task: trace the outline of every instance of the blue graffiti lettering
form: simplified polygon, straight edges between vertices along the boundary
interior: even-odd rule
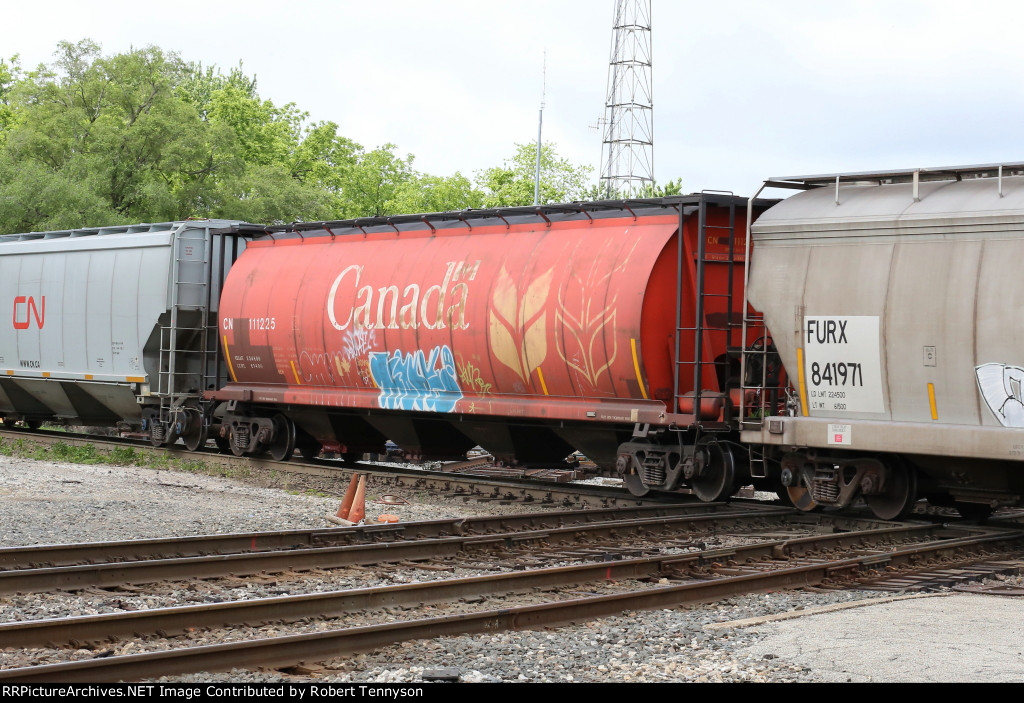
[[[379,402],[380,408],[440,412],[452,412],[463,394],[458,384],[456,368],[452,351],[448,345],[433,348],[428,359],[422,350],[403,355],[399,349],[392,353],[372,351],[369,355],[369,365],[374,381],[380,390]]]

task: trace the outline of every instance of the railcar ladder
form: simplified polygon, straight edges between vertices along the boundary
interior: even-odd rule
[[[677,274],[674,400],[676,410],[686,394],[681,391],[682,379],[692,377],[694,417],[696,426],[703,427],[700,410],[702,398],[708,390],[702,380],[710,365],[718,378],[728,380],[731,370],[728,356],[721,361],[710,358],[713,350],[709,333],[721,332],[725,335],[726,349],[733,348],[741,323],[734,321],[734,281],[736,257],[736,201],[731,192],[711,193],[705,191],[701,195],[697,211],[698,221],[696,249],[691,246],[684,233],[685,215],[681,212],[677,236],[677,249],[678,257]],[[725,299],[726,314],[719,324],[710,324],[707,314],[707,303],[712,299]],[[728,225],[709,225],[708,210],[712,204],[716,207],[728,207]],[[684,286],[689,286],[694,304],[692,326],[684,324]],[[727,244],[727,251],[709,259],[707,248],[708,239]],[[727,276],[711,278],[707,274],[707,264],[720,264],[728,266]],[[688,351],[682,348],[681,336],[692,332],[693,338],[692,358],[684,358]],[[712,203],[715,194],[729,198],[725,203]],[[720,388],[721,392],[728,394],[728,388]]]
[[[212,236],[207,228],[191,226],[184,222],[172,235],[171,287],[168,325],[161,325],[160,346],[160,369],[156,393],[161,401],[160,421],[170,422],[172,408],[176,409],[186,400],[199,398],[203,390],[203,380],[207,374],[211,349],[209,330],[210,290],[212,250]],[[214,337],[212,350],[215,354],[216,341]]]

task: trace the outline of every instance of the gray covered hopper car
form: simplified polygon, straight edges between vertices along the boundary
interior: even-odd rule
[[[7,313],[0,336],[0,417],[7,424],[22,420],[32,427],[48,420],[90,426],[111,426],[121,423],[143,428],[156,445],[176,441],[181,435],[189,445],[206,442],[199,409],[202,391],[226,377],[216,347],[216,312],[222,278],[245,244],[238,236],[225,231],[238,222],[219,220],[188,221],[93,228],[0,236],[0,299]]]
[[[779,460],[783,485],[797,507],[845,506],[862,497],[879,517],[902,517],[919,497],[941,505],[956,505],[964,514],[982,516],[1001,504],[1019,504],[1024,493],[1024,300],[1024,165],[1010,165],[779,179],[768,183],[807,189],[770,209],[752,227],[754,253],[748,288],[749,303],[763,314],[794,391],[791,416],[747,421],[741,437]]]

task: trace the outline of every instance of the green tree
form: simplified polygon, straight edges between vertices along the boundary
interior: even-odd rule
[[[325,163],[325,131],[335,132],[335,128],[317,125],[303,133],[307,115],[290,102],[281,108],[259,96],[255,79],[244,75],[240,64],[226,75],[214,68],[192,64],[186,77],[177,88],[178,95],[195,109],[206,130],[201,168],[180,173],[182,199],[195,213],[208,216],[272,223],[327,218],[337,207],[327,184],[331,166]]]
[[[671,180],[664,184],[654,184],[647,187],[644,192],[644,197],[664,197],[678,195],[682,195],[682,178]]]
[[[345,217],[376,216],[395,214],[394,201],[399,188],[413,178],[415,173],[412,168],[413,157],[410,153],[403,157],[395,155],[394,151],[398,148],[393,144],[386,144],[367,153],[360,154],[355,165],[349,172],[343,183],[344,200],[346,208]]]
[[[214,217],[270,224],[483,207],[487,203],[484,192],[459,173],[446,177],[416,172],[411,154],[401,155],[392,143],[368,150],[340,133],[337,123],[326,121],[309,124],[307,114],[292,103],[279,106],[259,95],[255,78],[246,75],[240,64],[227,72],[185,61],[175,53],[151,46],[105,57],[97,43],[87,39],[74,43],[60,42],[53,61],[25,73],[14,58],[0,61],[0,232],[58,229],[104,224]],[[544,151],[551,188],[545,187],[545,199],[563,199],[574,192],[573,167],[556,157],[550,144]],[[491,203],[510,204],[521,160],[533,162],[531,146],[505,167],[491,171]],[[532,185],[532,165],[523,169]]]
[[[658,198],[682,194],[682,179],[678,178],[663,184],[647,184],[637,192],[632,194],[616,190],[609,193],[608,188],[600,184],[594,185],[586,191],[586,200],[612,200]]]
[[[175,54],[150,46],[105,58],[96,43],[86,39],[75,44],[61,42],[54,62],[20,77],[5,64],[0,79],[0,105],[4,105],[0,166],[0,230],[11,231],[207,216],[270,222],[325,218],[338,208],[319,180],[308,182],[301,176],[299,163],[312,152],[302,149],[305,114],[291,104],[279,107],[257,96],[255,80],[247,78],[238,67],[226,75],[214,69],[186,63]],[[67,190],[66,198],[48,195]]]
[[[214,92],[229,87],[240,89],[249,98],[257,100],[256,79],[245,75],[241,62],[226,74],[215,66],[204,67],[200,62],[189,63],[188,72],[175,88],[176,95],[194,106],[199,112],[202,119],[207,119]]]
[[[516,153],[500,167],[495,167],[477,172],[477,182],[484,190],[484,203],[486,207],[528,205],[534,203],[537,157],[536,143],[522,144],[516,143]],[[557,155],[554,143],[546,142],[542,145],[539,195],[541,204],[574,201],[586,196],[592,166],[576,165]]]
[[[432,176],[427,174],[416,174],[400,186],[396,191],[391,207],[394,212],[418,213],[441,212],[484,207],[484,193],[472,185],[471,181],[457,171],[453,176],[447,177]]]
[[[358,163],[364,149],[360,145],[338,133],[338,125],[332,122],[321,122],[308,127],[303,138],[292,156],[290,163],[292,174],[295,178],[324,190],[338,200],[336,207],[342,209],[341,196],[345,183]]]
[[[110,208],[109,203],[97,193],[89,181],[74,177],[71,173],[54,171],[35,161],[16,162],[6,150],[0,150],[0,233],[70,229],[94,224],[121,223],[124,217]]]
[[[87,39],[75,44],[61,42],[53,67],[42,66],[31,72],[11,91],[16,101],[16,123],[7,136],[8,156],[34,176],[42,174],[32,166],[44,167],[49,182],[77,183],[76,191],[90,192],[90,200],[103,199],[114,214],[113,222],[131,221],[153,213],[169,211],[174,198],[175,175],[194,154],[196,142],[201,141],[200,122],[194,110],[173,96],[173,87],[186,68],[178,57],[152,46],[107,58],[101,56],[99,46]],[[40,225],[49,226],[86,214],[69,203],[65,208],[58,203],[40,203]],[[18,188],[19,184],[6,179],[0,188]]]
[[[0,58],[0,148],[6,143],[7,134],[14,124],[15,114],[11,100],[11,92],[20,77],[21,73],[18,56],[14,55],[8,62]]]
[[[389,143],[370,151],[339,133],[336,122],[320,122],[306,126],[307,115],[291,103],[280,109],[257,95],[255,81],[247,79],[239,66],[227,75],[194,65],[191,76],[179,89],[198,110],[214,131],[227,128],[243,168],[231,171],[221,182],[224,192],[213,211],[221,216],[262,221],[337,219],[478,206],[481,197],[459,173],[449,179],[418,173],[412,167],[414,156],[397,154],[397,146]]]
[[[206,119],[212,126],[223,125],[229,127],[235,136],[239,156],[245,163],[263,165],[285,163],[290,160],[300,141],[302,124],[307,116],[290,103],[281,108],[276,107],[272,102],[247,95],[242,88],[229,85],[212,92]]]

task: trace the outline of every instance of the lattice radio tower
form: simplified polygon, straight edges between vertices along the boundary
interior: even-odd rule
[[[608,77],[608,87],[603,125],[604,129],[601,164],[601,187],[607,198],[637,195],[646,185],[653,185],[653,108],[651,18],[651,0],[616,0]]]

